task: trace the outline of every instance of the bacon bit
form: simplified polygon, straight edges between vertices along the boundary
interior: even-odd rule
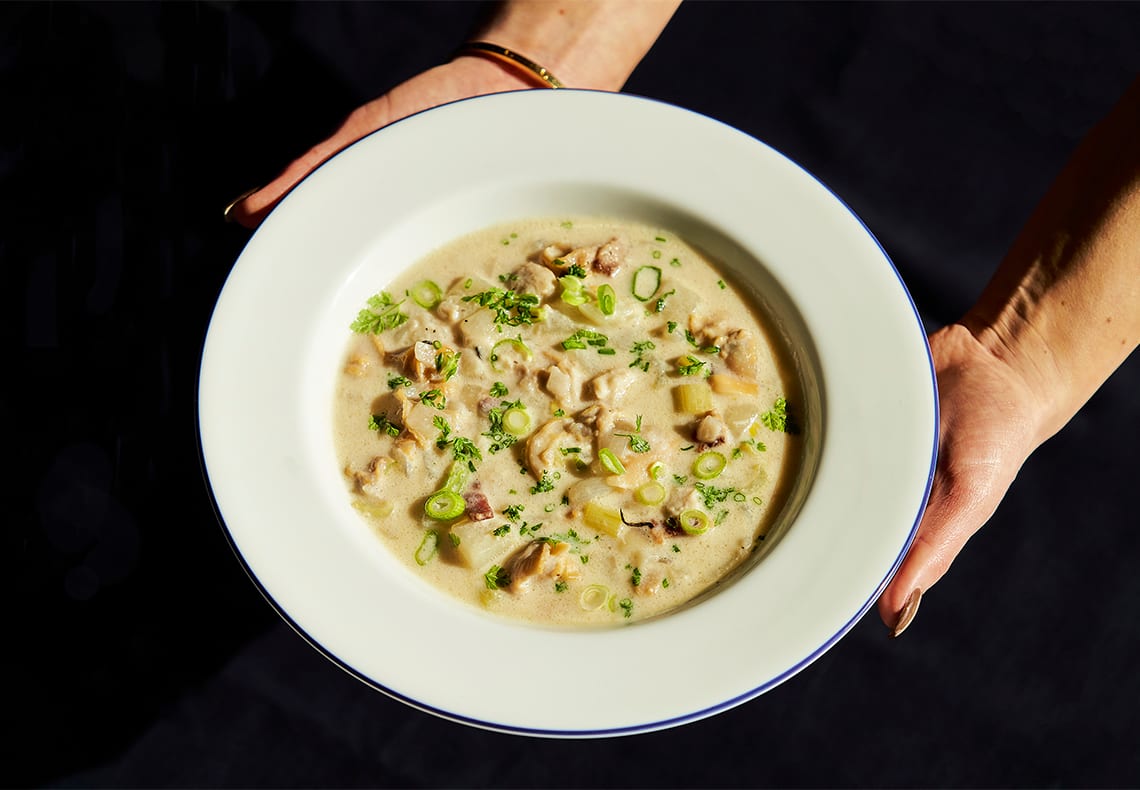
[[[494,512],[485,496],[479,491],[474,489],[462,494],[466,505],[466,514],[469,519],[473,521],[481,521],[490,519],[494,517]]]

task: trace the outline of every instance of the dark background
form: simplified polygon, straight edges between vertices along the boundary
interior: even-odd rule
[[[476,3],[53,3],[0,4],[0,260],[3,264],[5,347],[15,352],[0,393],[7,461],[3,558],[3,782],[19,786],[450,786],[1127,787],[1140,785],[1140,520],[1136,515],[1139,361],[1134,355],[1066,428],[1032,457],[995,517],[931,593],[905,637],[890,642],[873,611],[818,662],[761,698],[712,719],[656,734],[597,741],[551,741],[488,733],[424,715],[365,687],[323,658],[281,621],[241,570],[212,511],[195,444],[196,381],[201,345],[214,300],[249,233],[220,219],[228,198],[269,178],[358,104],[449,56],[484,8]],[[1068,153],[1140,69],[1140,4],[784,4],[691,2],[684,5],[626,90],[689,107],[743,129],[797,159],[853,207],[890,253],[930,330],[956,318],[967,308]],[[574,693],[574,677],[547,677],[534,657],[504,657],[504,665],[553,697]]]

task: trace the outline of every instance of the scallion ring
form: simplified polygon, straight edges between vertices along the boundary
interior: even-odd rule
[[[502,372],[502,368],[497,365],[500,358],[498,350],[502,345],[507,345],[514,349],[523,359],[529,360],[533,357],[533,353],[526,344],[522,341],[521,336],[514,338],[505,338],[495,343],[492,347],[489,359],[491,367],[495,372]]]
[[[625,473],[625,469],[622,463],[612,451],[607,448],[602,448],[598,454],[599,461],[602,467],[608,472],[615,475],[620,475]]]
[[[600,609],[605,606],[610,599],[610,591],[605,586],[598,584],[591,584],[582,590],[579,597],[579,603],[582,609],[589,611],[595,611]]]
[[[694,509],[690,509],[682,512],[678,517],[678,521],[681,528],[686,534],[693,535],[698,535],[702,534],[708,530],[710,525],[708,515],[702,511]]]
[[[465,511],[466,503],[462,496],[453,491],[443,489],[431,495],[425,503],[425,515],[435,520],[450,520],[459,516]]]
[[[698,479],[705,480],[712,479],[718,476],[726,466],[727,460],[723,454],[715,451],[707,451],[700,454],[693,464],[692,468],[692,472]]]
[[[442,292],[439,286],[431,280],[424,280],[412,286],[409,293],[414,302],[425,309],[433,309],[442,301]]]
[[[631,290],[634,297],[640,301],[646,302],[656,294],[660,287],[661,283],[662,272],[659,267],[646,265],[639,268],[634,274]]]
[[[665,500],[666,494],[666,489],[660,482],[654,481],[650,481],[637,488],[635,492],[635,497],[640,504],[649,505],[659,505]]]
[[[502,416],[502,426],[505,431],[513,436],[520,437],[529,432],[531,425],[531,419],[524,407],[517,406],[507,409]]]
[[[597,290],[597,301],[599,309],[604,315],[609,316],[614,314],[616,307],[616,293],[612,286],[608,284],[601,284]]]

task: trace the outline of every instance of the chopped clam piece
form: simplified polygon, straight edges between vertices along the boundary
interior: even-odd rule
[[[527,589],[534,580],[540,578],[569,581],[581,578],[581,565],[577,558],[570,552],[571,547],[569,543],[534,540],[509,557],[503,567],[510,581],[509,590],[513,593],[521,592]]]
[[[629,253],[629,248],[625,241],[615,237],[610,240],[599,249],[593,262],[593,269],[598,272],[611,277],[617,273],[625,261]]]
[[[515,270],[509,284],[511,288],[517,292],[535,294],[545,301],[557,291],[557,278],[549,268],[527,261]]]
[[[703,446],[710,447],[726,443],[730,437],[728,427],[718,414],[712,413],[700,419],[694,432],[694,439]]]

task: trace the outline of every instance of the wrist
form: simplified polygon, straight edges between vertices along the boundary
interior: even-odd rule
[[[650,48],[675,11],[680,0],[579,0],[565,4],[541,0],[512,0],[504,3],[494,18],[472,36],[472,40],[487,41],[518,53],[547,69],[566,87],[619,91],[634,69]]]

